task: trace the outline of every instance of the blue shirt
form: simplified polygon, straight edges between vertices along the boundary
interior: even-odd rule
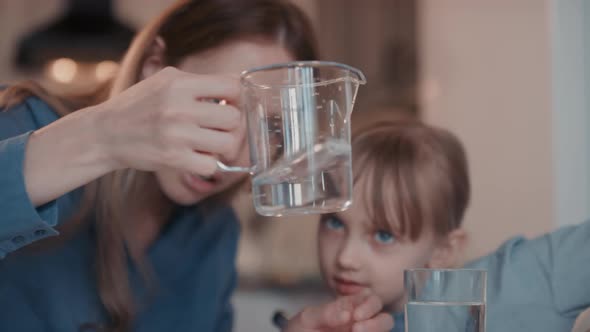
[[[24,151],[30,132],[59,118],[45,103],[36,98],[29,98],[23,103],[0,113],[0,243],[0,262],[0,331],[78,331],[80,325],[86,323],[108,323],[108,318],[98,296],[95,272],[95,240],[93,223],[89,221],[71,237],[65,238],[56,245],[50,245],[40,250],[16,250],[32,242],[58,234],[55,227],[67,221],[77,209],[80,195],[75,191],[36,209],[28,197],[24,186],[23,169]],[[236,216],[230,208],[222,208],[202,214],[197,206],[178,209],[159,237],[148,250],[147,257],[157,280],[155,294],[147,293],[142,277],[136,268],[130,263],[129,274],[132,288],[143,301],[139,302],[139,310],[133,331],[230,331],[232,324],[232,309],[230,300],[236,281],[235,260],[239,228]]]
[[[466,265],[467,268],[487,269],[486,332],[524,331],[547,332],[569,332],[573,326],[575,319],[586,308],[590,307],[590,221],[578,225],[561,228],[552,233],[530,240],[520,237],[509,240],[492,253]],[[397,324],[391,332],[404,332],[403,315],[395,314]]]

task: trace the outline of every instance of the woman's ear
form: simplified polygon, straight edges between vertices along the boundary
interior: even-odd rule
[[[162,69],[166,66],[165,59],[164,60],[165,55],[166,45],[163,39],[158,35],[153,41],[151,45],[147,48],[145,59],[142,65],[140,77],[142,80],[154,74]]]
[[[467,234],[465,230],[461,228],[459,228],[452,231],[443,239],[438,243],[428,264],[427,268],[454,268],[459,266],[462,264],[463,254],[467,241]]]

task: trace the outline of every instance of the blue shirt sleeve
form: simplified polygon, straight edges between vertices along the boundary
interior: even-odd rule
[[[554,232],[531,241],[530,246],[538,262],[540,270],[547,276],[550,289],[553,296],[553,302],[557,311],[563,314],[573,312],[577,313],[590,305],[590,220],[581,224],[562,228]]]
[[[520,327],[524,330],[546,331],[569,330],[574,319],[582,310],[590,305],[590,220],[578,225],[561,228],[553,232],[531,240],[520,238],[511,239],[494,252],[467,265],[470,268],[482,268],[488,270],[487,287],[488,330],[493,331],[508,331]]]
[[[50,236],[59,234],[54,227],[58,222],[58,205],[55,200],[39,207],[33,205],[26,191],[23,169],[26,145],[32,131],[42,127],[58,119],[58,115],[50,109],[48,105],[37,98],[28,98],[26,101],[9,109],[0,110],[0,209],[1,213],[0,220],[0,260],[7,254],[35,241]]]

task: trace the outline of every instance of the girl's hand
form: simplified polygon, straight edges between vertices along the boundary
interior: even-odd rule
[[[354,296],[341,297],[332,302],[327,303],[319,306],[306,308],[289,321],[286,332],[389,332],[393,327],[393,319],[390,314],[381,312],[382,308],[382,304],[379,298],[374,295],[352,295]]]

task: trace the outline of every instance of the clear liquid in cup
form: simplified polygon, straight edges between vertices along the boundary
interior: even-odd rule
[[[344,140],[329,139],[319,143],[307,150],[290,157],[284,157],[276,162],[269,168],[255,175],[252,180],[253,188],[254,203],[258,213],[265,215],[279,216],[293,214],[322,213],[341,211],[350,205],[350,193],[352,189],[351,176],[351,152],[350,143]]]
[[[406,327],[405,332],[485,332],[485,304],[481,302],[409,302],[406,306],[406,318],[405,323]]]

